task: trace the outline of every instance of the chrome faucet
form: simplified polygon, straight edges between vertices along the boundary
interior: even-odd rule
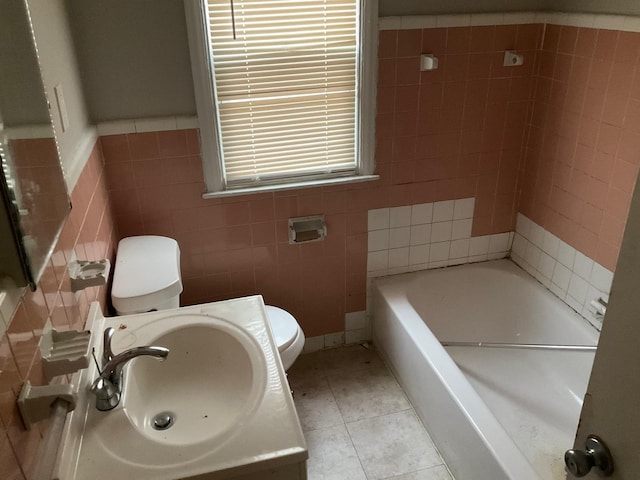
[[[123,382],[123,368],[129,361],[139,356],[150,356],[162,361],[166,359],[169,353],[169,349],[163,347],[151,346],[141,346],[132,348],[114,356],[111,347],[111,340],[115,332],[114,328],[110,327],[104,331],[103,344],[102,367],[100,371],[100,376],[92,383],[91,390],[96,396],[96,409],[103,411],[111,410],[117,406],[121,398]]]

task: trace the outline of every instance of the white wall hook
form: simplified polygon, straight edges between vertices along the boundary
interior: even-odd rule
[[[420,56],[420,71],[430,71],[434,70],[438,68],[438,58],[431,54],[424,54]]]

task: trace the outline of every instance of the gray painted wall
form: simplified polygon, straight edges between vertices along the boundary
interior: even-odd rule
[[[605,1],[601,0],[557,0],[551,4],[550,8],[557,11],[595,13],[619,14],[640,16],[640,1],[636,0],[609,0]]]
[[[24,3],[13,0],[0,0],[0,59],[0,123],[4,123],[4,127],[38,125],[47,125],[50,121],[49,112],[44,94],[38,62],[33,45],[31,32],[28,22],[27,12]]]
[[[63,0],[28,0],[28,4],[46,93],[52,106],[52,119],[60,154],[60,159],[65,172],[69,190],[71,192],[88,157],[80,151],[86,142],[95,142],[95,138],[90,139],[93,130],[83,92],[83,86],[79,72],[78,63],[74,50],[74,45]],[[54,89],[58,84],[62,87],[69,121],[67,128],[64,132],[56,105]]]
[[[133,118],[178,115],[195,115],[196,111],[189,55],[183,0],[111,0],[107,1],[67,0],[66,4],[69,16],[88,108],[92,122]]]

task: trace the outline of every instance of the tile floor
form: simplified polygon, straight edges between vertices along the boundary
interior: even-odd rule
[[[309,450],[308,480],[453,480],[444,463],[414,411],[403,390],[373,348],[355,345],[301,355],[289,372],[289,382],[295,393],[295,401]]]

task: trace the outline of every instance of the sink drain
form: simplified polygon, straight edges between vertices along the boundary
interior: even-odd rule
[[[166,430],[170,428],[174,424],[175,420],[174,414],[167,412],[161,412],[154,417],[152,421],[152,427],[156,430]]]

